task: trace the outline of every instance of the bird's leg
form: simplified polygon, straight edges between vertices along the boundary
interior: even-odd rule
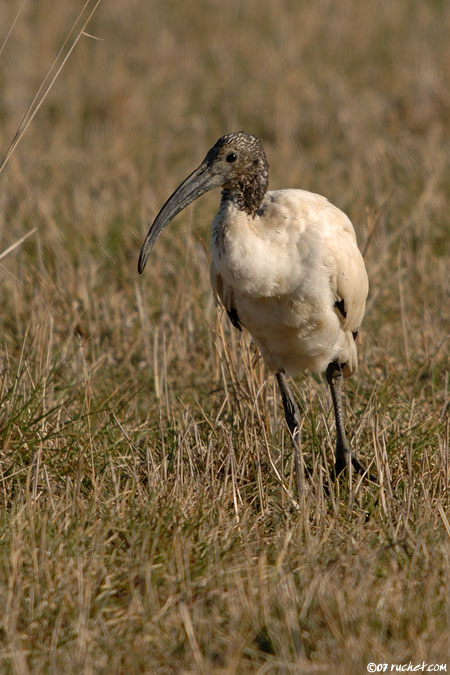
[[[350,463],[356,472],[362,474],[366,472],[366,470],[356,457],[352,451],[345,432],[342,400],[343,378],[341,367],[338,361],[333,361],[328,366],[326,372],[327,381],[330,387],[333,403],[335,417],[337,438],[336,453],[334,474],[336,478]]]
[[[290,432],[294,455],[295,466],[298,495],[301,496],[302,492],[302,483],[301,466],[299,446],[300,424],[300,413],[297,401],[293,394],[284,371],[277,371],[276,376],[282,398],[286,421]]]

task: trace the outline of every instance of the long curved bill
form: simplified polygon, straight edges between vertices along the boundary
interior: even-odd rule
[[[141,249],[138,264],[138,272],[142,273],[144,269],[150,253],[158,237],[162,231],[173,219],[177,214],[185,208],[193,201],[213,188],[220,186],[221,182],[220,176],[212,172],[209,166],[205,160],[201,165],[190,174],[179,186],[164,204],[150,228]]]

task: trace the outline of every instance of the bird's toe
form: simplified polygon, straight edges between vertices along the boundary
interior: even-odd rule
[[[343,471],[351,464],[354,471],[360,475],[366,475],[372,481],[376,480],[374,476],[368,472],[365,466],[363,465],[349,448],[341,449],[343,448],[338,448],[336,454],[336,459],[333,474],[335,481]]]

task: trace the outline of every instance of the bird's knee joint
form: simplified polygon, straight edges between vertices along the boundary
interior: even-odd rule
[[[346,364],[341,364],[337,361],[332,361],[328,366],[326,370],[326,377],[328,384],[332,384],[343,377],[342,371]]]

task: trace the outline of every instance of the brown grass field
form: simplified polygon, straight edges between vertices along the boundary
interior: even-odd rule
[[[448,377],[450,194],[450,4],[444,0],[248,1],[103,0],[86,30],[94,38],[83,35],[0,177],[0,254],[31,232],[26,240],[0,259],[0,673],[224,673],[367,673],[367,665],[437,664],[450,672],[450,558]],[[137,275],[137,258],[147,227],[166,198],[222,134],[242,128],[262,137],[271,167],[271,188],[299,187],[324,194],[352,218],[372,286],[360,342],[360,369],[346,384],[346,424],[358,452],[377,478],[377,484],[343,477],[325,492],[333,459],[334,421],[325,379],[306,375],[294,381],[304,415],[301,446],[313,474],[300,504],[294,498],[293,459],[276,385],[248,337],[237,334],[214,304],[209,281],[209,225],[220,201],[217,190],[188,208],[160,238],[142,278]],[[26,2],[0,57],[0,149],[4,154],[54,57],[83,5],[77,0]],[[18,13],[22,0],[1,0],[0,45]]]

